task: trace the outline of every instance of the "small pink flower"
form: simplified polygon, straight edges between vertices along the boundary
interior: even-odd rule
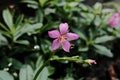
[[[68,24],[66,23],[61,23],[59,26],[60,32],[57,30],[48,31],[48,34],[50,38],[54,38],[55,40],[54,39],[52,45],[51,50],[55,50],[59,48],[60,46],[61,44],[63,49],[63,50],[67,52],[70,52],[71,43],[70,45],[69,41],[70,41],[78,39],[79,37],[77,34],[73,33],[68,33]]]
[[[85,60],[85,62],[91,65],[92,64],[97,64],[95,60],[90,59],[86,59],[88,60]]]
[[[113,28],[117,27],[115,26],[120,26],[120,13],[115,13],[115,15],[114,13],[112,17],[111,17],[107,23],[107,24]]]

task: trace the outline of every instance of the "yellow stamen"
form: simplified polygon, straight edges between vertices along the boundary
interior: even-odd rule
[[[61,35],[60,40],[61,43],[65,41],[65,37],[63,35],[62,37]]]

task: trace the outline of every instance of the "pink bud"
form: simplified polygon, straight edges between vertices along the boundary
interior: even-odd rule
[[[116,13],[112,15],[112,16],[107,23],[107,25],[112,26],[110,27],[114,28],[118,26],[120,26],[120,13]]]
[[[88,60],[85,60],[85,62],[91,65],[92,64],[97,64],[95,60],[90,59],[86,59]]]

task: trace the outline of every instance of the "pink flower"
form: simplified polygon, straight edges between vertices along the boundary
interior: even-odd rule
[[[92,64],[97,64],[95,60],[90,59],[86,59],[88,60],[85,60],[85,62],[91,65]]]
[[[115,28],[115,27],[120,25],[120,13],[117,13],[113,14],[113,16],[109,19],[110,20],[106,23],[113,28]]]
[[[68,24],[66,23],[61,23],[59,26],[60,32],[57,30],[48,31],[48,34],[50,38],[54,38],[55,40],[54,39],[52,45],[51,50],[55,50],[59,48],[60,46],[61,44],[63,49],[63,50],[67,52],[70,52],[71,43],[70,45],[69,41],[70,41],[78,39],[79,37],[77,34],[73,33],[68,33]]]

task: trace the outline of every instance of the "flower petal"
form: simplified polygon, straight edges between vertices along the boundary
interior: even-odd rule
[[[77,34],[73,33],[67,33],[66,36],[67,39],[70,40],[75,40],[79,38],[79,36]]]
[[[59,26],[60,31],[62,35],[67,33],[68,29],[68,24],[66,23],[61,23]]]
[[[50,38],[57,38],[61,35],[60,34],[58,30],[51,30],[53,31],[48,31],[48,34]]]
[[[70,48],[71,46],[69,42],[68,41],[64,41],[62,44],[62,47],[64,51],[69,52],[70,52]]]
[[[113,15],[109,20],[107,23],[107,25],[112,26],[110,27],[114,28],[120,25],[120,13],[117,13],[113,14]]]
[[[52,44],[51,50],[55,50],[59,48],[60,44],[59,39],[55,39]]]

